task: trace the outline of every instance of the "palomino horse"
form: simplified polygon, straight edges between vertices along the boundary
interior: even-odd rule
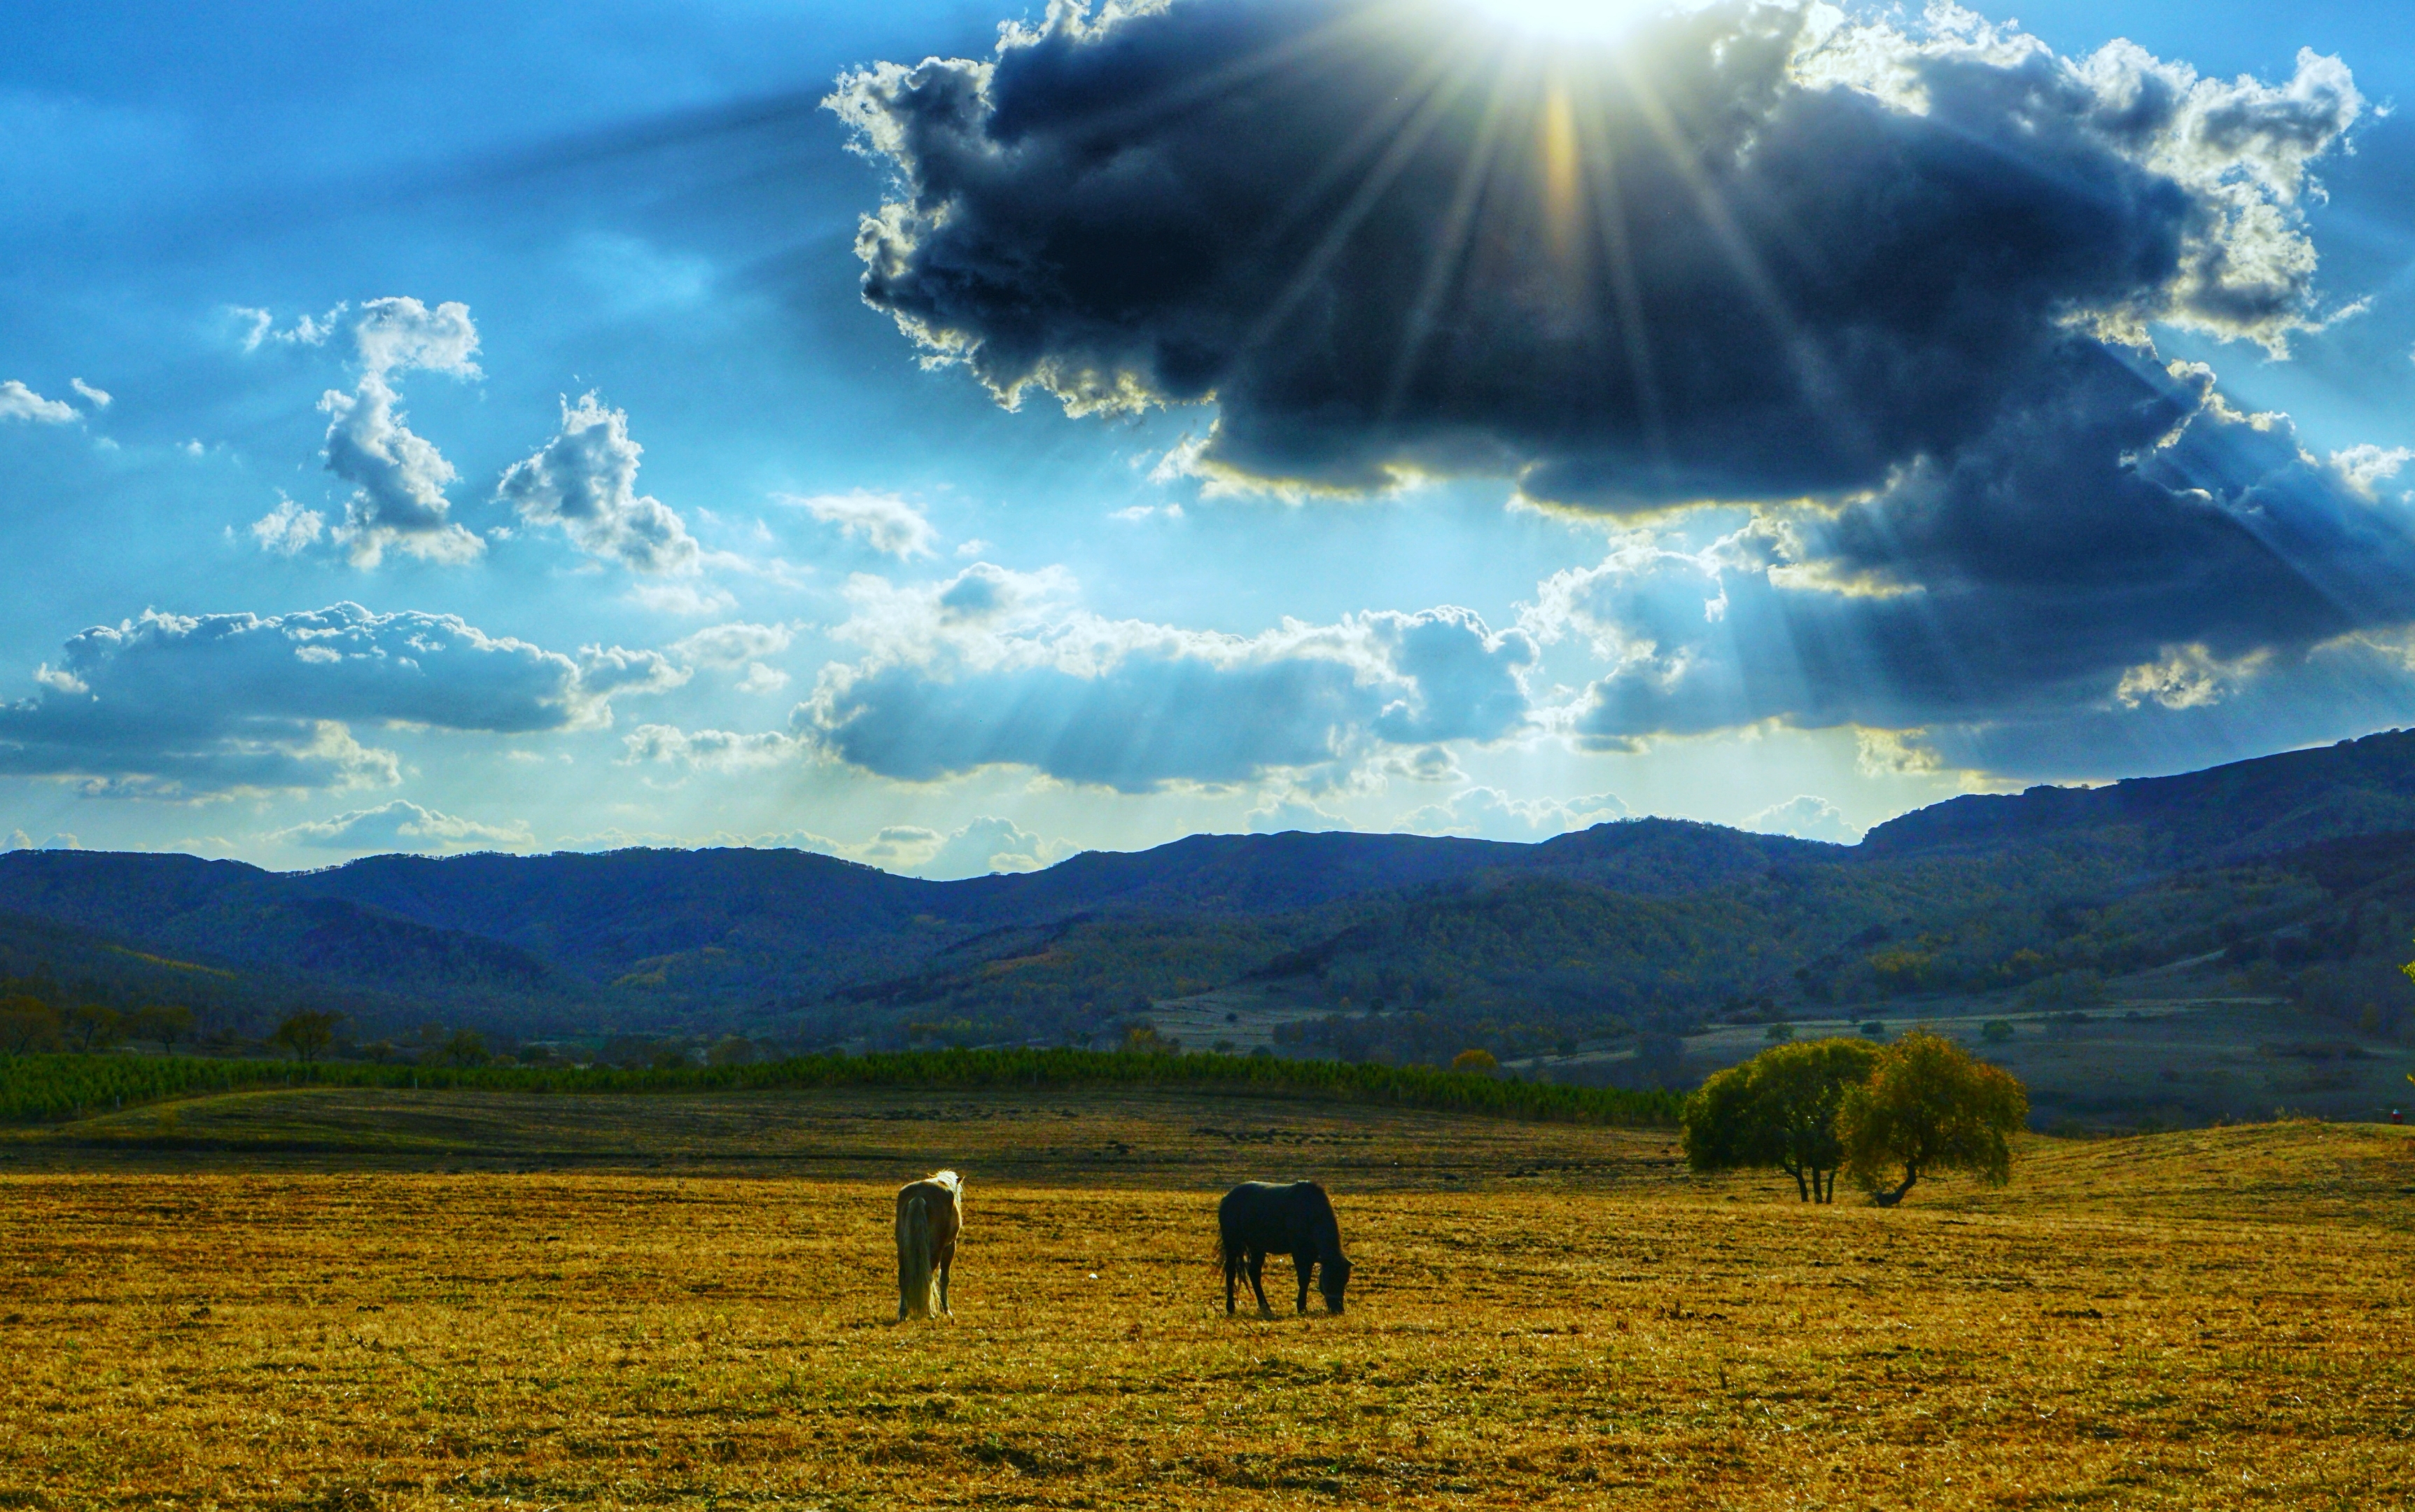
[[[952,1259],[962,1222],[961,1180],[955,1172],[944,1170],[901,1188],[897,1195],[895,1230],[899,1277],[899,1320],[931,1317],[934,1312],[952,1318],[948,1296]]]
[[[1261,1277],[1268,1254],[1290,1254],[1294,1259],[1298,1279],[1297,1310],[1305,1313],[1312,1269],[1321,1267],[1318,1284],[1331,1314],[1343,1311],[1343,1293],[1352,1266],[1342,1251],[1335,1214],[1328,1196],[1316,1183],[1306,1181],[1286,1185],[1252,1181],[1233,1189],[1221,1202],[1219,1256],[1225,1279],[1228,1316],[1235,1311],[1237,1282],[1245,1274],[1263,1317],[1272,1317]]]

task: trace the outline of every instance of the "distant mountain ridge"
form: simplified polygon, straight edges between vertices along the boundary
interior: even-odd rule
[[[1238,983],[1289,983],[1308,1014],[1387,1007],[1545,1039],[1617,1025],[1685,1024],[1724,1003],[1819,999],[2000,981],[2085,964],[2125,969],[2233,929],[2195,903],[2138,903],[2164,876],[2298,856],[2311,910],[2347,864],[2322,843],[2355,840],[2358,875],[2390,876],[2415,826],[2415,734],[2396,732],[2176,776],[1951,800],[1881,825],[1852,848],[1669,818],[1617,821],[1534,844],[1355,832],[1192,836],[1142,852],[1086,852],[1042,872],[934,883],[799,850],[632,849],[600,854],[382,856],[300,874],[175,855],[40,851],[0,855],[0,972],[74,980],[101,994],[158,995],[183,980],[138,960],[145,954],[218,972],[208,1001],[327,1002],[365,1025],[468,1019],[515,1033],[658,1032],[1078,1037],[1153,1001]],[[2253,928],[2285,929],[2268,898]]]

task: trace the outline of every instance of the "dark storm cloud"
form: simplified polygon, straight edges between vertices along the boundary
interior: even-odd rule
[[[1343,0],[1176,0],[1097,20],[1061,4],[1039,26],[1008,29],[994,59],[872,67],[846,78],[831,102],[900,187],[861,234],[865,294],[934,360],[960,362],[1009,403],[1036,389],[1078,412],[1212,400],[1203,470],[1271,486],[1365,490],[1416,472],[1506,474],[1540,503],[1628,516],[1701,501],[1751,506],[1751,523],[1706,549],[1631,535],[1604,564],[1546,582],[1524,623],[1544,640],[1582,635],[1612,667],[1547,720],[1598,746],[1764,721],[1930,732],[1922,758],[2032,766],[2060,740],[2066,771],[2120,767],[2127,730],[2188,741],[2265,711],[2297,729],[2312,688],[2407,688],[2395,628],[2415,620],[2415,559],[2404,509],[2378,502],[2358,468],[2307,456],[2286,417],[2240,414],[2204,369],[2166,366],[2150,333],[2172,325],[2281,352],[2320,321],[2302,201],[2365,106],[2342,63],[2303,52],[2283,82],[2210,80],[2120,41],[2078,60],[1949,7],[1910,29],[1785,4],[1725,3],[1662,19],[1612,48],[1538,51],[1442,7]]]
[[[2236,702],[2243,691],[2302,726],[2304,698],[2276,686],[2330,666],[2318,681],[2346,691],[2348,661],[2367,667],[2359,709],[2393,677],[2354,645],[2372,630],[2415,621],[2415,559],[2405,508],[2363,495],[2353,474],[2306,455],[2286,416],[2242,414],[2219,400],[2201,368],[2166,371],[2105,354],[2064,365],[2050,399],[2018,411],[1949,464],[1910,467],[1880,492],[1834,513],[1765,516],[1700,554],[1642,551],[1552,580],[1530,620],[1541,635],[1587,635],[1619,667],[1587,690],[1572,727],[1603,744],[1777,718],[1809,726],[1968,726],[1955,748],[1986,771],[2016,755],[2034,772],[2048,726],[2061,730],[2062,772],[2121,770],[2117,725],[2155,724],[2174,736],[2245,719],[2246,703],[2225,714],[2157,715]],[[2027,747],[1974,733],[1990,721],[2032,731]]]
[[[1213,398],[1219,417],[1201,461],[1257,480],[1364,489],[1406,470],[1516,473],[1533,497],[1616,510],[1700,498],[1774,499],[1871,487],[1919,457],[1950,461],[2053,382],[2073,355],[2165,319],[2277,346],[2311,314],[2313,258],[2294,217],[2306,163],[2336,142],[2362,107],[2343,67],[2307,55],[2286,86],[2214,83],[2120,44],[2078,64],[1972,24],[1923,35],[1825,25],[1792,6],[1729,4],[1663,21],[1615,50],[1564,49],[1548,60],[1452,7],[1349,0],[1178,0],[1096,22],[1060,4],[1039,27],[1008,30],[995,59],[880,66],[845,78],[832,102],[903,191],[863,226],[864,292],[930,354],[961,360],[1003,398],[1037,386],[1078,411]]]

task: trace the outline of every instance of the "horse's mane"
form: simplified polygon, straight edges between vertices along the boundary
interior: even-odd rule
[[[1312,1182],[1300,1183],[1306,1190],[1311,1219],[1321,1255],[1343,1260],[1339,1233],[1338,1218],[1328,1195],[1319,1185]]]

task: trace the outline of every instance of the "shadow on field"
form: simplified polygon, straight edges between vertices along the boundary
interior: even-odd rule
[[[0,1170],[587,1170],[772,1175],[878,1180],[952,1164],[990,1179],[1187,1189],[1264,1174],[1340,1183],[1352,1190],[1465,1189],[1508,1185],[1663,1188],[1690,1186],[1672,1132],[1538,1123],[1274,1097],[1075,1088],[1030,1092],[877,1089],[595,1096],[306,1087],[232,1094],[156,1105],[0,1136]]]

